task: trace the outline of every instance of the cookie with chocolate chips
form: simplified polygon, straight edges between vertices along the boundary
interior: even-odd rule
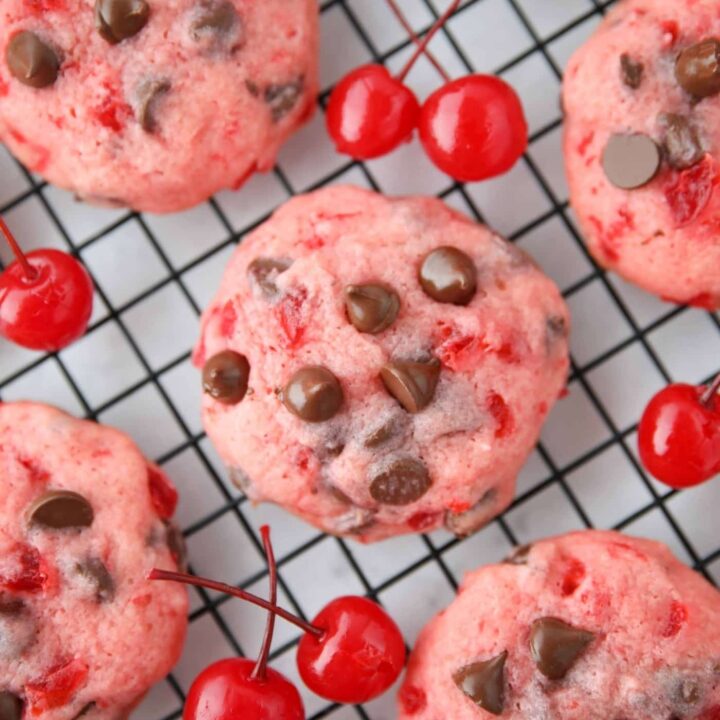
[[[518,549],[510,562],[486,566],[465,576],[456,599],[424,628],[416,642],[398,698],[398,720],[478,720],[495,716],[507,720],[546,718],[554,720],[646,720],[714,717],[720,707],[717,659],[720,655],[720,593],[697,573],[684,566],[663,544],[610,532],[583,531],[533,543],[529,563],[527,549]]]
[[[175,489],[161,470],[147,461],[129,438],[118,431],[93,422],[77,420],[56,409],[37,403],[0,403],[0,459],[4,492],[0,512],[0,719],[53,718],[126,718],[152,685],[164,677],[180,656],[187,624],[187,593],[173,584],[152,584],[143,578],[153,566],[175,570],[183,561],[181,535],[169,529],[178,498]]]
[[[404,533],[430,531],[443,527],[459,536],[470,535],[500,513],[511,502],[516,474],[535,441],[546,411],[558,396],[566,375],[569,317],[555,286],[510,243],[432,198],[392,198],[342,185],[292,199],[241,243],[230,260],[217,295],[203,314],[200,340],[193,356],[203,375],[203,423],[235,481],[252,502],[273,501],[328,532],[369,542]],[[260,98],[260,86],[251,89]]]
[[[564,157],[571,204],[590,252],[599,264],[666,301],[712,310],[720,308],[720,241],[713,222],[720,213],[720,193],[717,179],[720,172],[720,19],[715,0],[700,0],[690,3],[679,0],[626,0],[612,5],[592,36],[574,53],[565,70],[563,83],[564,129]]]
[[[224,189],[239,189],[253,174],[271,169],[282,145],[314,112],[318,87],[318,0],[183,0],[177,3],[166,0],[2,0],[0,31],[0,140],[28,169],[87,202],[158,213],[186,210]]]

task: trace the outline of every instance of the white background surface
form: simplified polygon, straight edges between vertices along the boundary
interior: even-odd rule
[[[509,175],[487,183],[458,186],[432,167],[415,142],[386,157],[359,166],[336,154],[326,134],[322,112],[283,149],[276,172],[253,179],[240,193],[222,193],[212,202],[176,216],[159,217],[93,209],[76,203],[70,194],[35,182],[0,148],[0,210],[26,249],[49,246],[78,250],[98,286],[94,318],[88,336],[56,356],[41,356],[4,343],[0,347],[0,393],[3,400],[38,399],[127,430],[150,457],[159,460],[181,491],[179,521],[186,532],[194,570],[266,594],[266,578],[257,528],[271,522],[282,577],[281,601],[310,617],[337,594],[370,593],[386,606],[400,624],[410,646],[426,619],[453,599],[454,587],[467,569],[504,557],[512,543],[586,526],[611,527],[664,540],[685,560],[720,580],[720,538],[717,532],[718,480],[679,495],[643,477],[636,460],[635,424],[647,399],[669,379],[701,383],[720,368],[720,316],[664,304],[596,269],[583,249],[569,208],[561,160],[560,73],[571,52],[591,33],[609,3],[598,0],[469,0],[430,46],[454,77],[472,71],[500,73],[519,90],[525,104],[533,137],[528,154]],[[224,471],[201,429],[199,377],[188,356],[197,334],[198,312],[210,299],[235,242],[289,196],[328,183],[367,185],[391,194],[430,193],[488,222],[533,254],[564,291],[574,316],[573,369],[568,395],[555,409],[519,481],[518,498],[508,514],[462,544],[446,533],[402,538],[369,548],[327,537],[273,507],[251,508],[226,481]],[[184,695],[196,674],[211,662],[240,651],[256,655],[265,618],[250,607],[192,591],[192,618],[186,652],[172,677],[155,688],[134,717],[143,720],[179,718]],[[322,106],[333,83],[354,66],[379,58],[397,70],[410,53],[408,40],[382,0],[329,0],[322,7]],[[308,718],[393,720],[395,714],[393,693],[362,708],[336,708],[305,692]],[[299,683],[294,664],[295,630],[279,622],[273,665]],[[426,29],[448,0],[401,0],[401,4],[416,29]],[[424,58],[408,77],[411,85],[423,98],[442,82]]]

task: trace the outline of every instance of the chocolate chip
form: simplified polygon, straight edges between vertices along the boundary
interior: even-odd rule
[[[146,0],[96,0],[95,7],[95,22],[96,28],[100,34],[108,43],[116,44],[137,34],[144,28],[148,21],[150,13],[150,8]]]
[[[90,527],[94,519],[93,509],[89,502],[80,494],[69,491],[48,491],[34,502],[27,511],[30,524],[53,529],[80,528]]]
[[[289,261],[271,258],[257,258],[249,264],[247,272],[249,277],[260,289],[263,294],[268,297],[274,297],[279,292],[275,282],[278,276],[289,268],[293,264]]]
[[[608,180],[617,187],[623,189],[633,189],[641,187],[651,181],[658,172],[661,162],[661,155],[659,147],[648,135],[639,134],[615,134],[610,137],[603,154],[603,167]]]
[[[20,697],[9,691],[0,691],[0,720],[22,720],[23,714],[23,702]]]
[[[294,374],[283,390],[283,402],[287,409],[301,419],[313,423],[326,421],[336,415],[343,403],[343,390],[337,377],[327,368],[320,366],[309,366],[301,369]]]
[[[95,709],[96,704],[93,700],[92,702],[87,703],[73,719],[74,720],[79,720],[87,716],[91,711]]]
[[[13,36],[8,44],[6,51],[6,61],[11,74],[23,84],[38,89],[50,86],[57,80],[60,62],[56,53],[34,33],[27,31],[21,31]]]
[[[679,692],[679,696],[682,702],[693,705],[697,703],[700,700],[701,694],[699,686],[697,682],[690,680],[684,680],[680,683]]]
[[[688,118],[682,115],[671,113],[664,113],[659,116],[658,121],[664,133],[662,144],[665,158],[671,167],[681,170],[686,169],[698,163],[705,156],[697,133]]]
[[[229,35],[239,22],[239,17],[234,4],[229,0],[204,0],[199,6],[190,27],[191,35],[195,41],[201,41],[206,34],[219,35]]]
[[[497,492],[493,487],[485,492],[478,502],[465,512],[459,513],[448,511],[445,516],[445,528],[459,537],[466,537],[476,532],[486,525],[495,514],[493,510],[497,496]]]
[[[643,63],[632,59],[627,53],[623,53],[620,58],[621,77],[625,85],[633,89],[638,89],[642,83],[644,71],[644,67]]]
[[[232,484],[240,490],[246,495],[249,495],[252,490],[253,484],[248,474],[241,468],[236,466],[229,468],[229,476]]]
[[[459,689],[482,709],[495,715],[503,714],[505,700],[505,684],[504,669],[508,655],[507,650],[490,660],[474,663],[464,667],[453,674],[453,680]]]
[[[419,272],[419,281],[425,293],[432,298],[440,302],[458,305],[466,305],[470,303],[477,291],[477,269],[472,259],[465,253],[454,247],[443,246],[432,251],[423,259]]]
[[[381,379],[388,392],[410,413],[417,413],[426,407],[432,400],[438,383],[440,372],[440,363],[434,359],[426,363],[414,362],[392,362],[383,366],[380,372]]]
[[[171,87],[171,83],[167,80],[159,80],[153,79],[142,82],[136,90],[137,102],[136,117],[143,130],[149,133],[155,132],[157,128],[157,124],[156,113],[157,105],[161,97],[170,91]]]
[[[179,570],[186,571],[187,567],[187,545],[183,534],[178,526],[171,522],[166,522],[166,543],[171,554]]]
[[[568,324],[565,318],[561,316],[548,316],[546,320],[546,347],[548,352],[551,352],[556,346],[559,341],[564,340],[568,337],[569,331]]]
[[[421,498],[430,488],[431,482],[427,468],[421,461],[411,458],[397,458],[373,476],[370,487],[370,494],[374,500],[385,505],[400,506],[412,504]]]
[[[382,445],[392,438],[396,433],[396,419],[391,419],[372,431],[370,433],[365,439],[363,443],[364,447],[373,449]]]
[[[392,288],[381,284],[366,284],[364,285],[350,285],[345,288],[345,304],[348,317],[353,326],[362,333],[377,334],[390,327],[397,317],[400,306],[399,296]]]
[[[558,619],[546,617],[536,620],[532,625],[530,641],[531,654],[540,672],[551,680],[559,680],[565,677],[577,660],[595,638],[594,634],[584,630],[576,628]]]
[[[0,617],[16,617],[24,611],[25,607],[25,603],[21,599],[0,597]]]
[[[250,366],[246,357],[239,353],[227,349],[211,357],[205,364],[202,375],[203,391],[222,404],[235,405],[242,401],[247,392],[250,372]]]
[[[76,572],[95,586],[95,596],[98,603],[103,603],[112,602],[115,596],[116,585],[113,579],[105,564],[99,558],[88,558],[87,560],[77,563],[75,567]]]
[[[524,544],[526,545],[519,546],[514,549],[508,557],[503,560],[503,564],[507,564],[519,566],[528,564],[529,558],[532,548],[532,544]]]
[[[304,89],[304,77],[301,77],[291,82],[284,84],[272,84],[265,88],[264,95],[265,103],[269,106],[273,122],[277,123],[293,110],[301,96]]]
[[[353,505],[344,513],[332,519],[333,531],[340,534],[359,534],[369,529],[374,523],[376,512]]]
[[[714,39],[707,39],[682,51],[676,60],[675,71],[676,78],[681,87],[694,97],[705,98],[717,94],[720,90],[720,40]]]

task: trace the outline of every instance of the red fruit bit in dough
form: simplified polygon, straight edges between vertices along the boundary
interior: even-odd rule
[[[706,154],[701,162],[685,170],[671,172],[664,187],[664,193],[677,227],[683,227],[697,219],[710,202],[716,182],[715,162],[710,154]]]
[[[598,218],[590,216],[589,220],[596,230],[598,235],[598,239],[601,249],[604,254],[610,261],[615,262],[619,259],[620,253],[620,239],[627,231],[634,228],[634,215],[625,206],[618,208],[617,219],[605,228]]]
[[[160,517],[164,519],[168,519],[172,517],[176,509],[178,502],[178,493],[172,486],[163,472],[157,468],[149,465],[147,469],[149,490],[153,506]]]
[[[584,156],[595,137],[595,131],[591,131],[582,138],[577,147],[577,151],[580,156]]]
[[[277,308],[278,319],[281,327],[287,339],[287,343],[290,348],[298,347],[301,343],[305,332],[305,327],[304,323],[305,315],[303,306],[307,298],[307,288],[300,288],[291,292],[284,297]]]
[[[121,132],[133,114],[132,108],[126,103],[122,102],[118,102],[117,98],[122,96],[120,89],[106,81],[102,84],[106,92],[105,96],[98,106],[93,109],[92,112],[96,120],[103,126],[117,133]]]
[[[428,513],[420,512],[422,513],[417,513],[409,518],[408,525],[417,532],[421,532],[434,526],[439,518],[439,513]]]
[[[66,0],[24,0],[24,5],[27,12],[38,15],[41,15],[46,12],[55,11],[63,11],[67,9]]]
[[[48,574],[41,557],[37,549],[28,545],[18,544],[9,559],[10,571],[7,575],[0,575],[0,588],[14,592],[38,593],[44,589],[48,580]]]
[[[443,327],[440,333],[441,337],[448,338],[436,348],[436,354],[443,365],[456,372],[460,372],[477,366],[482,356],[486,354],[493,354],[505,362],[516,363],[520,361],[520,356],[514,343],[506,340],[498,347],[493,347],[483,338],[469,335],[453,336],[453,331],[449,328]]]
[[[31,715],[36,716],[43,714],[46,710],[51,710],[67,704],[76,692],[86,682],[89,667],[85,662],[73,659],[52,667],[43,678],[27,683],[25,690]]]
[[[6,82],[1,78],[0,79],[0,97],[4,97],[8,95],[9,91],[9,84]]]
[[[714,706],[704,711],[700,716],[699,715],[697,720],[720,720],[720,706]]]
[[[30,481],[33,483],[43,484],[48,482],[51,476],[42,468],[39,465],[35,460],[24,457],[18,457],[18,462],[28,473]]]
[[[228,338],[234,334],[235,327],[237,320],[237,314],[232,300],[228,300],[223,307],[220,316],[220,328],[219,328],[221,336]]]
[[[680,32],[677,21],[671,20],[661,21],[660,26],[663,36],[663,47],[668,48],[674,46],[679,36]]]
[[[499,394],[495,392],[491,392],[488,396],[487,401],[488,410],[496,422],[495,437],[498,438],[506,437],[514,428],[514,422],[511,411],[503,397]]]
[[[461,514],[465,512],[471,508],[471,504],[463,501],[453,500],[448,503],[447,509],[456,514]]]
[[[686,606],[674,600],[671,605],[669,618],[665,627],[661,635],[665,638],[670,638],[675,636],[679,633],[683,626],[687,622],[688,616],[688,612]]]
[[[399,699],[405,713],[410,714],[415,714],[421,711],[426,707],[427,703],[426,693],[421,689],[411,685],[404,685],[399,692]]]
[[[566,570],[562,580],[561,589],[563,596],[569,596],[573,595],[580,585],[585,576],[585,566],[578,559],[572,558],[568,562]]]

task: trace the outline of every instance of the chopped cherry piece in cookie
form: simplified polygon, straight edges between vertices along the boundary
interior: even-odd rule
[[[172,517],[177,507],[179,497],[177,491],[169,482],[164,472],[154,465],[149,464],[147,469],[148,475],[148,482],[152,503],[159,516],[164,519],[168,519]]]
[[[672,171],[664,185],[664,193],[677,227],[682,227],[688,225],[698,218],[710,202],[718,180],[715,161],[710,154],[706,154],[701,161],[683,171]]]
[[[32,546],[20,544],[16,546],[12,552],[4,557],[0,572],[0,589],[16,592],[38,593],[44,589],[48,581],[48,574],[38,550]]]
[[[72,659],[57,664],[48,670],[44,676],[26,685],[26,692],[30,716],[42,715],[46,711],[55,709],[67,704],[76,692],[85,682],[88,675],[89,667],[86,662],[76,659]]]

